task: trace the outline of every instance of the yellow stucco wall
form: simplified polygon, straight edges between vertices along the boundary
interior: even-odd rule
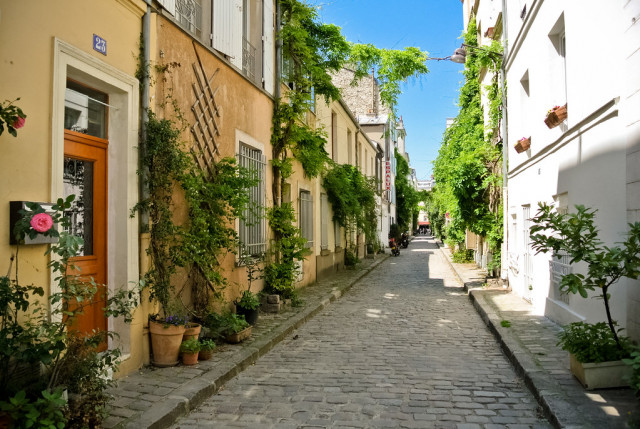
[[[220,133],[216,140],[222,157],[236,157],[238,138],[251,139],[243,143],[254,143],[262,145],[262,151],[268,160],[265,169],[265,191],[266,205],[271,207],[271,148],[270,144],[273,101],[270,96],[247,80],[238,70],[216,55],[208,48],[196,42],[195,47],[190,36],[165,17],[158,17],[156,30],[158,35],[156,49],[152,54],[157,65],[170,65],[167,72],[156,73],[152,106],[157,113],[165,117],[171,117],[175,114],[171,105],[162,106],[169,95],[174,99],[189,125],[196,123],[191,108],[196,100],[192,85],[198,85],[193,66],[201,70],[195,51],[196,48],[204,69],[209,79],[219,69],[210,84],[213,89],[217,90],[215,98],[220,110],[220,117],[216,118]],[[230,284],[223,290],[224,300],[228,303],[233,301],[246,286],[246,273],[244,267],[236,267],[234,254],[228,254],[222,261],[223,271]],[[195,142],[192,134],[187,130],[181,135],[187,149]],[[252,285],[252,291],[257,292],[263,287],[260,279]],[[175,277],[176,286],[180,285],[186,280],[183,273]],[[189,294],[186,287],[182,301],[189,302]],[[182,216],[186,215],[183,206],[178,208]],[[180,206],[181,197],[177,196],[176,203]]]
[[[0,1],[0,96],[0,101],[20,99],[16,104],[21,107],[27,116],[26,126],[19,130],[17,139],[5,132],[0,138],[0,257],[0,268],[4,275],[11,254],[15,252],[15,246],[9,246],[9,226],[8,221],[9,201],[18,200],[49,202],[57,197],[53,177],[61,167],[54,165],[54,135],[61,133],[53,119],[58,112],[54,111],[54,87],[56,40],[60,41],[86,56],[108,66],[135,81],[136,62],[142,25],[141,19],[146,9],[142,0],[62,0],[51,2],[36,0]],[[43,285],[48,291],[51,284],[49,271],[46,266],[49,258],[44,255],[47,245],[28,245],[20,248],[20,283]],[[142,361],[140,356],[141,328],[126,328],[127,356],[133,357],[133,366],[138,366]],[[93,34],[98,35],[107,41],[107,56],[93,50]]]

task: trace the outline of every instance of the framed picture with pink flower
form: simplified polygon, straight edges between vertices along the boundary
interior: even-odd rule
[[[22,241],[20,244],[45,244],[57,242],[59,235],[56,224],[56,214],[52,203],[41,203],[22,201],[10,201],[10,244],[15,245]],[[16,237],[16,232],[21,238]]]

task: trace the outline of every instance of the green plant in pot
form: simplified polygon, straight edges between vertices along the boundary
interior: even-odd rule
[[[244,316],[247,323],[253,325],[257,322],[260,304],[260,300],[259,300],[257,295],[248,290],[244,290],[242,294],[241,298],[235,301],[236,308],[236,312],[240,315]]]
[[[578,364],[594,364],[611,359],[617,360],[630,357],[629,339],[620,335],[611,313],[609,289],[622,278],[638,279],[640,272],[640,223],[629,224],[629,229],[626,239],[614,247],[605,246],[598,236],[599,232],[595,224],[595,211],[577,204],[575,213],[557,213],[548,204],[540,203],[536,216],[532,218],[531,237],[533,248],[539,253],[552,252],[569,255],[571,264],[583,262],[587,265],[587,273],[570,273],[563,276],[560,285],[560,290],[587,298],[590,291],[598,291],[597,298],[602,299],[607,320],[596,324],[580,323],[569,325],[561,335],[559,345],[572,354],[572,370],[585,385],[590,384],[580,377]]]
[[[259,313],[260,301],[257,295],[251,292],[251,287],[254,280],[262,277],[260,265],[262,258],[255,257],[243,252],[243,258],[242,258],[247,274],[247,281],[248,285],[247,290],[243,291],[241,297],[234,302],[236,306],[236,313],[244,316],[246,321],[251,325],[254,325],[257,321]]]
[[[195,365],[198,361],[198,355],[201,348],[201,344],[197,338],[191,338],[182,342],[180,346],[180,351],[182,354],[182,361],[184,365]]]
[[[204,338],[200,340],[200,349],[198,357],[199,360],[203,361],[207,360],[211,358],[216,347],[215,339],[208,338]]]

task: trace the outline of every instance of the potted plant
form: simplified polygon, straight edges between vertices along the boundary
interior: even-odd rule
[[[234,344],[239,343],[250,337],[252,329],[251,325],[244,319],[244,316],[232,313],[228,313],[224,316],[223,323],[223,332],[224,332],[226,341]]]
[[[183,335],[182,341],[189,340],[187,339],[194,338],[198,338],[202,328],[200,324],[193,322],[188,322],[185,326],[185,331]]]
[[[216,345],[215,341],[212,339],[201,339],[200,342],[200,349],[199,353],[198,358],[201,361],[209,360],[212,356]]]
[[[207,329],[208,335],[225,340],[232,343],[237,343],[249,337],[251,333],[251,326],[245,321],[244,316],[228,311],[221,314],[213,312],[208,313],[203,319],[203,324]]]
[[[179,349],[182,354],[182,361],[184,365],[193,365],[197,364],[198,360],[198,355],[201,348],[201,344],[197,338],[191,338],[182,342]]]
[[[561,106],[555,106],[547,112],[547,116],[546,116],[544,121],[548,128],[551,129],[559,125],[565,120],[567,119],[568,115],[567,108],[567,104]]]
[[[149,331],[151,335],[153,359],[152,364],[158,367],[166,367],[178,365],[180,347],[188,321],[188,318],[178,315],[161,316],[157,314],[149,317]]]
[[[559,290],[578,294],[585,298],[589,296],[588,291],[598,291],[604,305],[607,321],[594,324],[582,323],[569,325],[561,335],[559,345],[571,353],[571,369],[575,376],[589,389],[627,385],[626,380],[619,376],[621,371],[615,368],[625,366],[621,359],[629,357],[631,352],[628,339],[620,335],[611,313],[609,288],[621,278],[626,277],[636,280],[640,275],[640,221],[629,225],[629,232],[625,241],[614,247],[605,246],[598,236],[598,229],[594,226],[595,212],[580,205],[576,205],[576,213],[555,213],[550,206],[540,203],[538,212],[532,220],[534,224],[531,228],[531,238],[535,251],[545,253],[551,250],[555,253],[562,252],[570,256],[572,264],[581,261],[586,263],[588,267],[587,273],[570,273],[562,276]],[[600,384],[588,374],[592,369],[598,372],[606,371],[606,375],[597,377],[605,382]]]
[[[262,258],[260,257],[255,257],[247,253],[243,247],[242,252],[242,261],[246,269],[248,286],[239,299],[235,301],[236,309],[236,313],[244,316],[246,321],[251,325],[254,325],[257,321],[259,313],[260,301],[257,295],[251,292],[252,281],[262,277],[260,265]]]
[[[522,137],[514,146],[514,147],[517,153],[521,153],[529,149],[530,147],[531,141],[531,137],[525,138],[527,137]]]
[[[236,309],[236,313],[243,316],[249,325],[254,325],[257,321],[259,312],[260,302],[256,294],[253,293],[249,290],[245,290],[242,295],[240,299],[235,301]]]

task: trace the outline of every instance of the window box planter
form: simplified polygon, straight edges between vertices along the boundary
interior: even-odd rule
[[[517,153],[521,153],[529,149],[530,147],[531,141],[531,137],[527,137],[529,138],[523,138],[518,141],[514,146],[515,149]]]
[[[573,354],[570,354],[570,368],[572,373],[587,390],[607,388],[625,387],[629,386],[629,380],[632,374],[633,370],[631,366],[625,364],[622,360],[597,363],[583,363],[578,361]]]
[[[544,121],[548,128],[551,129],[557,126],[561,123],[566,120],[568,116],[566,103],[564,106],[555,106],[548,112],[547,116]]]

